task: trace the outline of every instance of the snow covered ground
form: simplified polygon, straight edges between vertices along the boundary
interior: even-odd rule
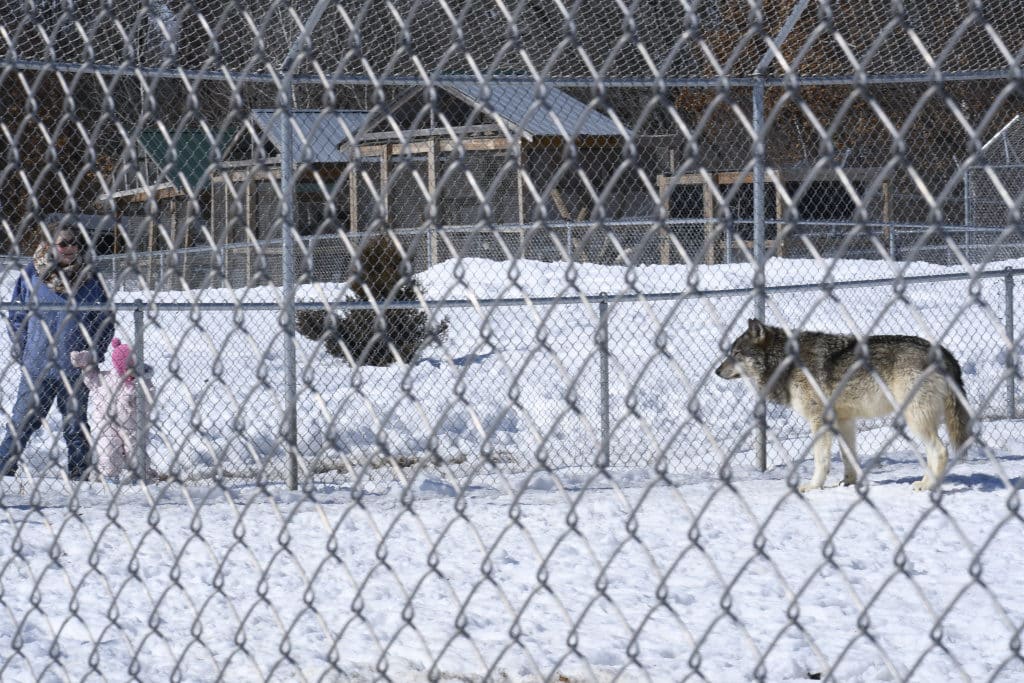
[[[870,471],[868,489],[831,488],[800,498],[787,485],[783,468],[764,475],[738,468],[727,482],[708,476],[671,485],[640,471],[616,472],[615,479],[574,475],[511,477],[494,486],[453,487],[438,476],[419,476],[407,487],[361,496],[346,487],[321,487],[306,495],[276,490],[271,497],[251,487],[153,490],[154,502],[133,487],[112,498],[95,483],[82,487],[69,514],[67,493],[18,494],[6,483],[0,543],[6,550],[0,574],[0,675],[5,680],[77,680],[96,670],[109,679],[230,680],[366,680],[385,672],[394,680],[612,680],[678,680],[697,673],[713,681],[746,680],[758,672],[770,681],[805,680],[831,670],[836,681],[1023,679],[1024,663],[1015,658],[1024,611],[1019,568],[1024,532],[1018,508],[1023,457],[1003,452],[994,463],[977,454],[956,468],[937,503],[909,488],[919,474],[912,455],[898,452]]]
[[[156,427],[150,453],[154,466],[188,475],[191,485],[123,486],[92,482],[72,490],[54,477],[56,414],[30,451],[28,473],[0,485],[0,679],[79,679],[93,670],[110,679],[293,679],[336,678],[560,680],[679,678],[805,680],[832,671],[838,681],[1024,678],[1024,664],[1015,658],[1024,611],[1018,578],[1024,531],[1017,507],[1024,466],[1024,430],[1007,416],[1002,279],[990,279],[969,290],[966,281],[887,287],[780,293],[769,300],[769,320],[794,326],[940,336],[963,364],[968,394],[983,421],[982,441],[954,471],[937,500],[909,490],[921,473],[917,449],[882,422],[866,426],[861,445],[868,471],[865,489],[830,488],[800,498],[792,484],[809,473],[805,428],[784,409],[772,410],[768,473],[753,469],[748,391],[709,374],[750,312],[748,296],[609,304],[611,470],[600,474],[592,465],[600,447],[600,383],[596,304],[445,308],[450,336],[409,367],[347,369],[305,339],[299,341],[299,444],[304,468],[322,473],[303,493],[240,483],[257,473],[279,482],[283,472],[280,330],[274,311],[158,311],[146,320],[146,361],[156,368]],[[468,259],[439,265],[421,276],[427,299],[507,298],[649,293],[684,290],[689,273],[678,267],[625,268]],[[771,285],[819,282],[825,269],[810,261],[772,260],[767,276]],[[749,285],[749,267],[716,265],[699,269],[701,289],[737,289]],[[884,262],[838,263],[830,275],[838,281],[891,277]],[[199,292],[202,301],[275,301],[277,290]],[[341,289],[310,285],[299,292],[308,301],[342,296]],[[414,467],[361,469],[384,451]],[[0,375],[5,407],[13,394],[18,372],[11,366]],[[123,310],[118,335],[132,342],[131,312]],[[951,269],[921,264],[909,274],[948,274]],[[187,301],[190,295],[163,293],[159,301]]]

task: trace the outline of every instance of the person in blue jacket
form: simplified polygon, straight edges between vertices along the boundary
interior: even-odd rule
[[[68,452],[67,471],[70,479],[85,479],[89,466],[89,446],[85,435],[88,391],[81,378],[81,369],[71,364],[71,351],[94,350],[96,360],[104,357],[114,332],[113,320],[108,310],[76,310],[76,305],[104,304],[109,300],[105,289],[90,267],[80,234],[73,228],[58,228],[51,243],[40,244],[31,263],[22,271],[15,284],[9,316],[12,356],[22,367],[20,384],[4,437],[0,445],[0,471],[9,476],[16,474],[23,450],[56,401],[62,416],[62,429]]]

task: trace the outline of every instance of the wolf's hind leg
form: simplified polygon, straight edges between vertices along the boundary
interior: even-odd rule
[[[837,425],[840,437],[839,442],[839,448],[844,466],[843,486],[854,485],[860,477],[861,471],[857,458],[856,445],[856,420],[840,420]]]
[[[936,486],[944,474],[948,463],[948,451],[938,435],[938,427],[941,417],[940,408],[935,410],[917,411],[912,409],[907,411],[907,423],[909,428],[925,447],[927,458],[927,470],[923,478],[912,485],[913,490],[928,490]]]
[[[814,439],[813,448],[814,472],[810,481],[800,486],[799,491],[805,492],[823,487],[829,470],[830,462],[830,454],[833,437],[830,429],[823,429],[819,420],[811,423],[812,438]]]
[[[927,461],[927,471],[924,477],[912,485],[912,488],[919,491],[928,490],[936,486],[941,480],[946,469],[948,461],[948,452],[945,446],[936,436],[926,445]]]

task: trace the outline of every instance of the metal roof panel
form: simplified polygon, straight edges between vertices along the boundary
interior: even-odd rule
[[[291,118],[294,127],[292,150],[295,163],[346,163],[349,159],[348,154],[341,151],[339,147],[350,140],[350,136],[355,137],[368,116],[368,112],[349,110],[293,110]],[[270,141],[279,151],[283,148],[281,127],[279,123],[281,111],[277,109],[255,109],[250,112],[253,119]]]
[[[446,83],[440,87],[473,102],[482,103],[486,112],[498,116],[518,128],[535,136],[558,136],[573,139],[580,136],[630,136],[632,132],[616,125],[610,118],[559,89],[551,86],[528,83],[491,83],[487,87],[473,81]]]

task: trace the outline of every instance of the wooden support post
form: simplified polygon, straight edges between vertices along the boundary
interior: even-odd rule
[[[517,197],[517,212],[518,223],[520,227],[519,232],[519,253],[524,259],[526,256],[525,199],[523,177],[525,171],[524,166],[524,160],[521,148],[517,147],[516,183]]]
[[[252,181],[248,180],[243,181],[244,193],[243,208],[244,224],[243,228],[247,241],[255,236],[256,231],[252,228],[256,224],[255,219],[253,202]],[[245,250],[246,282],[252,282],[253,270],[253,259],[254,245],[247,244]]]
[[[353,159],[349,174],[349,231],[352,233],[358,232],[359,226],[359,219],[358,212],[359,208],[358,201],[358,187],[359,175],[356,169],[356,161]]]
[[[518,159],[516,171],[517,191],[518,221],[520,225],[525,225],[525,202],[523,178],[524,169],[522,164],[523,159],[521,153]]]
[[[707,245],[705,262],[709,264],[717,263],[716,246],[712,240],[715,232],[714,209],[714,196],[710,186],[705,183],[703,186],[703,215],[706,220],[705,227],[705,244]],[[723,235],[725,240],[729,240],[729,235]],[[726,245],[727,250],[731,245]]]
[[[252,182],[247,180],[242,182],[244,187],[243,210],[244,229],[247,237],[256,234],[252,227],[255,223],[254,218],[254,211],[252,191]]]
[[[154,221],[150,221],[147,239],[147,249],[151,254],[154,250],[155,244],[156,222]],[[176,200],[172,198],[169,200],[170,208],[170,219],[172,226],[175,222],[176,218]]]
[[[777,177],[777,183],[774,188],[775,192],[775,231],[774,240],[777,257],[783,257],[785,250],[785,242],[783,221],[785,214],[785,203],[783,199],[783,194],[779,188],[782,184],[781,177]]]
[[[178,211],[171,211],[171,219],[168,231],[174,243],[171,247],[172,250],[178,245],[178,230],[180,227],[178,224]],[[183,255],[178,263],[180,270],[179,276],[183,281],[185,274],[185,256]],[[170,200],[173,207],[174,200]],[[154,220],[151,225],[155,222]]]
[[[184,250],[190,246],[189,239],[189,221],[187,220],[176,224],[172,233],[172,238],[174,241],[175,249],[180,244]],[[178,276],[181,280],[180,285],[183,286],[188,282],[188,266],[190,259],[187,252],[183,252],[183,254],[178,260]],[[213,191],[211,186],[211,198]]]
[[[668,177],[664,175],[658,175],[658,183],[659,197],[666,217],[670,216],[669,212],[671,207],[670,194],[668,188]],[[663,224],[659,238],[659,249],[660,263],[667,266],[670,262],[670,241],[667,229]]]
[[[385,144],[382,147],[382,153],[380,157],[380,193],[381,211],[382,219],[386,227],[389,221],[389,196],[388,183],[391,145]]]
[[[229,240],[229,232],[231,221],[229,191],[228,189],[230,181],[228,175],[221,175],[222,191],[222,211],[222,225],[212,225],[211,228],[213,232],[215,241],[221,244],[227,244]]]
[[[882,220],[884,224],[883,233],[883,239],[891,257],[895,258],[893,246],[894,242],[892,231],[891,181],[887,179],[882,182]]]
[[[428,222],[427,246],[428,250],[428,267],[435,265],[438,261],[438,222],[440,218],[440,212],[439,199],[436,194],[436,156],[437,149],[436,138],[432,137],[428,140],[427,153],[427,178],[428,200],[428,214],[430,218]]]
[[[559,190],[556,188],[551,191],[550,196],[562,220],[568,223],[571,220],[568,208],[563,199]],[[572,226],[568,225],[565,232],[565,243],[570,259],[575,260],[578,249],[577,249],[573,232]]]
[[[157,221],[150,220],[150,229],[146,230],[145,249],[146,247],[146,261],[149,265],[146,269],[146,277],[150,286],[155,289],[159,289],[160,285],[158,279],[162,279],[164,274],[159,265],[154,266],[153,262],[156,257],[157,233]],[[156,280],[154,277],[154,272],[156,272]]]

